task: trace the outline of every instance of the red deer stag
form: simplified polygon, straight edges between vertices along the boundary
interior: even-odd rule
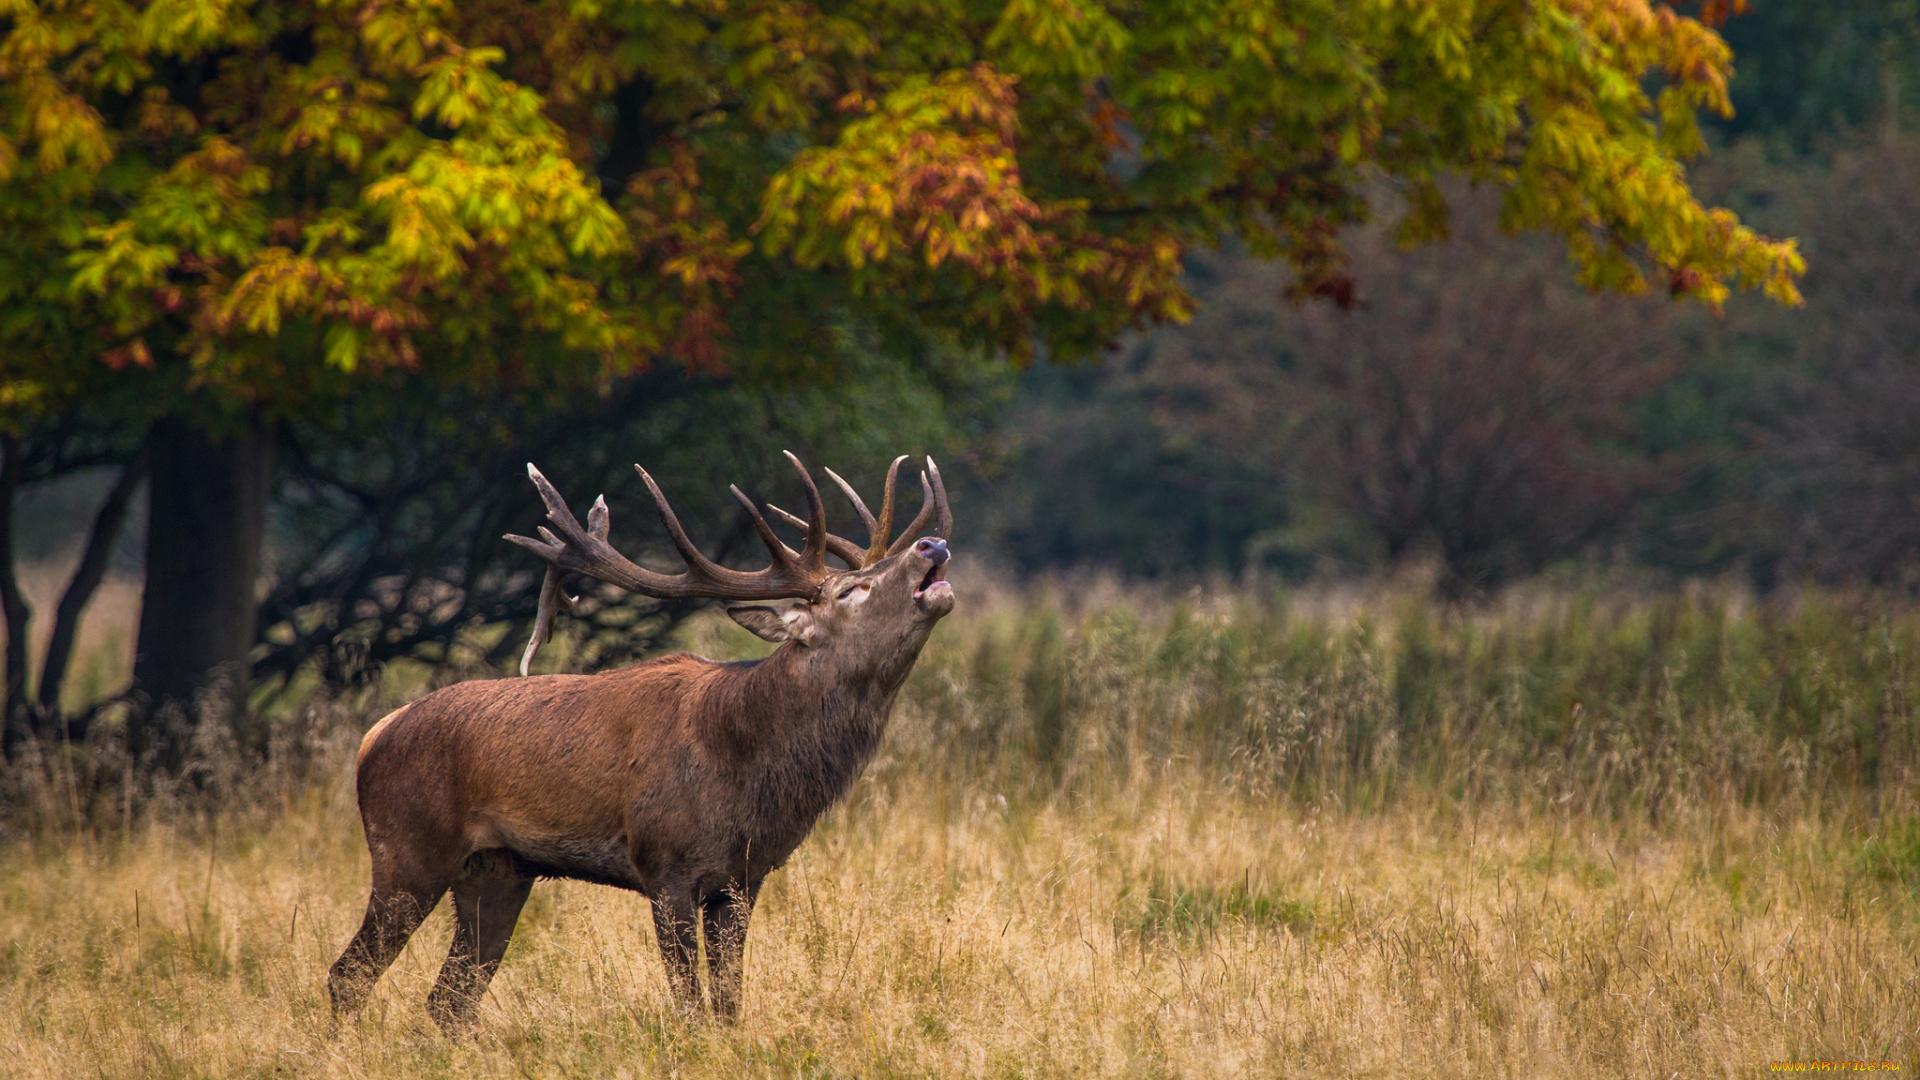
[[[936,623],[955,603],[945,575],[951,517],[939,471],[928,459],[920,513],[900,538],[890,540],[899,458],[891,465],[877,518],[831,469],[871,534],[866,547],[828,532],[821,496],[799,459],[787,454],[804,484],[809,520],[768,507],[807,536],[797,553],[779,539],[750,499],[733,488],[772,557],[757,573],[724,569],[693,546],[652,477],[638,470],[687,569],[676,576],[643,569],[610,547],[605,499],[595,501],[584,530],[551,484],[529,465],[554,529],[540,528],[543,539],[508,536],[550,563],[522,672],[570,600],[560,588],[565,573],[579,573],[650,597],[803,601],[788,608],[729,606],[736,622],[780,647],[761,662],[717,663],[683,652],[608,673],[465,682],[433,692],[382,718],[362,740],[357,767],[358,797],[372,864],[371,893],[361,928],[330,971],[329,990],[337,1015],[355,1012],[428,912],[451,889],[456,923],[450,952],[428,999],[428,1013],[449,1033],[470,1025],[536,878],[574,878],[635,890],[648,896],[670,985],[683,1008],[697,1011],[696,920],[705,928],[712,1010],[730,1020],[740,1008],[742,950],[750,912],[766,875],[784,863],[828,807],[846,792],[877,747],[897,693]],[[828,567],[829,553],[846,562],[846,571]],[[914,538],[932,517],[932,534]]]

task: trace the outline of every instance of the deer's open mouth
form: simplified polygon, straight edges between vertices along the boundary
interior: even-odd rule
[[[916,591],[916,595],[925,592],[937,584],[944,583],[945,560],[930,567]]]
[[[944,578],[947,560],[944,559],[930,567],[912,597],[921,608],[926,609],[940,602],[951,604],[952,587]]]

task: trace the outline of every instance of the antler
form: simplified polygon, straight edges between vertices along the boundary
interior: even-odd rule
[[[561,590],[562,579],[566,572],[557,565],[550,565],[545,574],[539,599],[535,624],[520,664],[520,671],[523,676],[528,674],[531,663],[539,648],[550,639],[552,624],[558,610],[572,611],[577,600]],[[607,539],[610,526],[610,514],[602,494],[590,509],[588,521],[588,535],[603,541]],[[530,475],[539,476],[537,470],[529,463]]]
[[[829,573],[825,560],[830,541],[822,498],[803,464],[792,453],[785,454],[803,481],[811,519],[800,523],[808,538],[798,554],[778,539],[752,502],[735,486],[731,490],[748,512],[773,561],[764,571],[744,572],[722,567],[703,556],[688,538],[658,485],[642,467],[635,467],[656,503],[662,522],[689,569],[678,575],[661,574],[638,566],[614,550],[608,542],[609,514],[603,498],[597,499],[589,515],[589,526],[583,529],[553,485],[530,463],[527,471],[546,505],[553,528],[539,527],[540,539],[509,534],[504,538],[539,555],[550,564],[542,589],[533,633],[520,667],[524,676],[538,647],[549,638],[554,615],[562,608],[571,610],[574,601],[559,588],[562,575],[576,571],[639,594],[663,599],[702,598],[754,600],[813,596]]]
[[[888,470],[880,514],[876,518],[850,484],[830,469],[824,470],[848,498],[868,529],[870,540],[865,548],[849,539],[830,534],[825,538],[829,549],[854,569],[862,569],[907,549],[930,519],[937,514],[934,535],[947,540],[951,533],[952,518],[943,481],[933,459],[927,458],[927,470],[920,473],[923,490],[923,502],[919,513],[900,535],[889,544],[895,501],[895,486],[899,465],[908,459],[903,455],[894,460]],[[768,509],[795,528],[809,528],[808,523],[770,503]]]

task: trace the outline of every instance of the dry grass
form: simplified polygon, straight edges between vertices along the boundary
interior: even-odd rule
[[[1300,616],[1233,605],[1063,612],[1002,602],[942,630],[903,704],[884,757],[764,893],[749,944],[745,1021],[727,1030],[673,1017],[642,898],[571,882],[538,885],[471,1042],[444,1041],[420,1007],[451,933],[443,910],[416,937],[362,1019],[336,1031],[324,1002],[324,972],[357,923],[367,877],[348,776],[353,730],[379,707],[334,707],[317,725],[303,773],[238,785],[216,815],[175,808],[15,829],[0,860],[0,1059],[8,1076],[677,1076],[1752,1075],[1780,1058],[1920,1060],[1920,824],[1907,757],[1882,753],[1870,783],[1839,742],[1821,742],[1778,716],[1711,720],[1713,706],[1754,708],[1667,674],[1645,697],[1758,756],[1708,769],[1706,744],[1680,740],[1636,760],[1623,737],[1564,735],[1571,749],[1506,756],[1520,718],[1468,726],[1467,656],[1489,656],[1488,635],[1567,629],[1551,612],[1501,613],[1432,630],[1453,690],[1410,690],[1411,614],[1364,600],[1337,615]],[[1815,624],[1912,658],[1912,615],[1826,617],[1810,608],[1780,631],[1811,648]],[[1872,696],[1869,664],[1828,677],[1822,711]],[[1573,603],[1564,618],[1630,636],[1645,604],[1599,615]],[[1632,724],[1633,709],[1588,695],[1581,708]],[[1310,635],[1342,645],[1289,666]],[[1493,678],[1493,697],[1522,710],[1522,691]],[[1868,723],[1875,745],[1906,747],[1905,735]],[[1393,714],[1355,735],[1362,713]],[[1366,637],[1368,616],[1399,628]]]

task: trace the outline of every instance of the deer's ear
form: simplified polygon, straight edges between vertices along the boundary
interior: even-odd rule
[[[783,610],[761,605],[734,605],[726,609],[729,616],[742,627],[766,641],[777,643],[793,640],[806,641],[809,622],[804,604]]]

